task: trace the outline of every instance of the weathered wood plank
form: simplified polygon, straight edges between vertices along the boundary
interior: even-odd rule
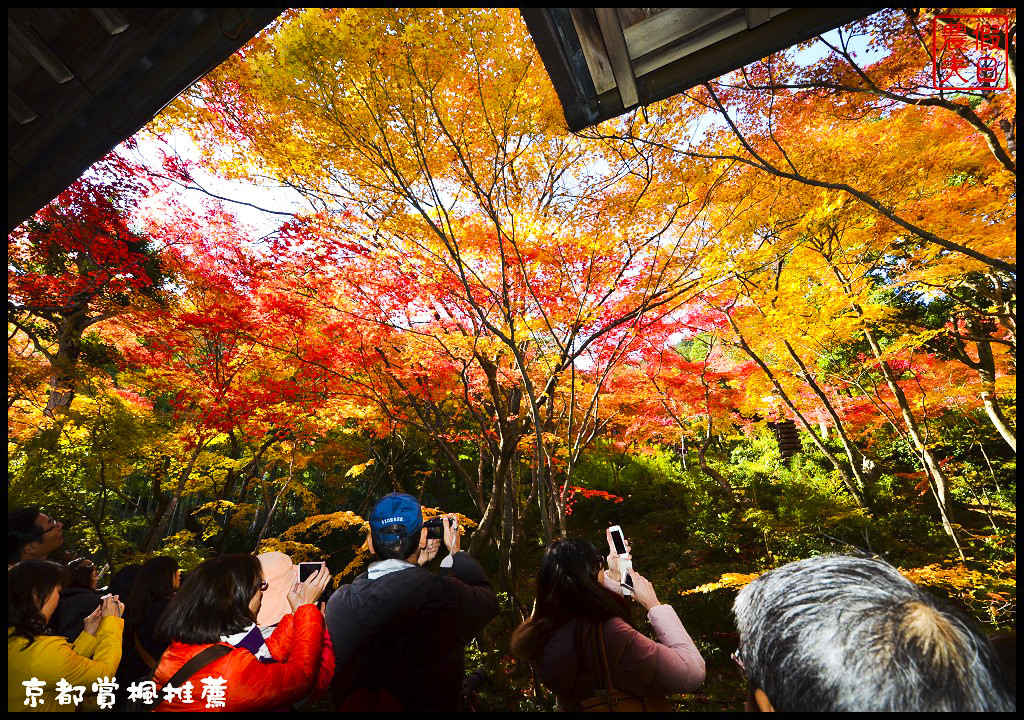
[[[600,28],[620,97],[624,108],[634,107],[639,104],[639,97],[631,61],[617,12],[614,8],[593,8]]]
[[[671,8],[625,29],[624,35],[631,59],[645,55],[673,42],[684,36],[695,32],[736,12],[737,8]]]
[[[592,8],[570,8],[569,12],[576,30],[597,94],[601,94],[616,87],[616,82],[601,32]]]

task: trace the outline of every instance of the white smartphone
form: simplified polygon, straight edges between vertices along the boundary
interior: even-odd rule
[[[628,557],[628,553],[625,542],[624,535],[620,526],[616,525],[609,528],[609,531],[616,554]]]
[[[618,580],[621,586],[623,596],[628,597],[632,596],[632,581],[628,574],[632,566],[630,556],[628,552],[623,532],[620,526],[616,525],[609,528],[609,532],[612,542],[613,549],[618,556],[619,577],[614,579]]]

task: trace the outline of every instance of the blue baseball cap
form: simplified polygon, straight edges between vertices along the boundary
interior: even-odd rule
[[[371,529],[375,535],[385,542],[407,537],[419,532],[422,526],[422,511],[419,502],[410,495],[402,493],[390,493],[379,500],[370,513],[369,522]]]

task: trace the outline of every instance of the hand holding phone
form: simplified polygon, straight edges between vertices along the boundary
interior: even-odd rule
[[[318,569],[324,566],[324,562],[300,562],[298,567],[299,569],[299,574],[298,579],[300,583],[305,581],[310,577],[316,573]]]
[[[84,618],[83,623],[83,629],[85,633],[95,636],[102,618],[103,605],[101,602],[94,611]]]
[[[458,516],[455,514],[448,514],[441,517],[445,518],[444,527],[444,543],[452,555],[460,551],[460,544],[461,528],[458,521]]]
[[[652,585],[647,579],[631,570],[628,577],[632,588],[632,594],[635,600],[641,604],[647,611],[656,606],[661,604],[657,597],[654,589]]]
[[[102,596],[100,607],[101,617],[123,617],[124,609],[124,604],[119,600],[119,596],[108,593]]]
[[[620,556],[628,556],[629,552],[622,529],[617,524],[608,528],[608,533],[610,549],[616,554]]]
[[[303,604],[314,604],[323,592],[331,579],[330,573],[323,562],[300,563],[299,570],[299,580],[287,595],[288,602],[294,612]],[[308,570],[304,571],[303,565],[313,566],[311,569],[312,573]],[[307,580],[302,580],[303,572],[307,572]]]

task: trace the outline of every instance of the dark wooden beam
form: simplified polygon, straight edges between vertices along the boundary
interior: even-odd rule
[[[639,103],[636,81],[633,73],[631,61],[617,12],[615,8],[594,8],[609,58],[619,94],[623,107],[627,109],[634,107]]]
[[[520,9],[561,102],[569,128],[575,132],[619,115],[633,107],[663,100],[800,42],[876,12],[878,8],[811,8],[688,8],[644,9],[646,17],[630,15],[630,26],[623,30],[617,8],[600,8],[524,8]],[[615,82],[611,87],[607,77],[609,69]]]
[[[535,45],[561,103],[569,128],[575,131],[593,124],[601,114],[595,88],[579,38],[577,34],[568,8],[520,8],[520,12],[529,30]]]
[[[232,54],[281,13],[283,8],[126,8],[114,9],[52,8],[8,8],[8,233],[75,181],[91,165],[146,124],[177,95]]]

